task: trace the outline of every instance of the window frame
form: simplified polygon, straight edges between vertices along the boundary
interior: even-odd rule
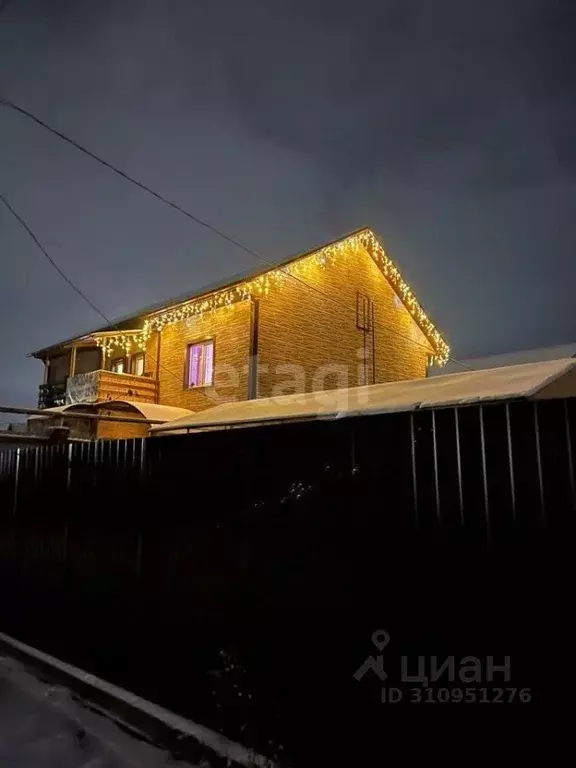
[[[216,348],[215,337],[206,337],[204,338],[195,340],[187,344],[185,359],[184,376],[184,390],[194,391],[194,390],[210,388],[214,386],[215,372]],[[207,345],[212,344],[212,377],[211,382],[207,384],[193,385],[189,385],[190,359],[191,351],[193,347],[201,345]]]
[[[110,361],[110,371],[119,374],[126,374],[126,356],[123,356]],[[123,363],[123,371],[116,371],[113,366],[121,362]]]
[[[130,359],[130,374],[134,376],[143,377],[145,372],[146,356],[144,352],[139,352],[132,355]],[[134,368],[135,366],[135,361],[142,359],[142,373],[139,374],[135,372]]]

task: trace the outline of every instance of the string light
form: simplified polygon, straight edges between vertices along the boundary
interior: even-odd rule
[[[192,299],[174,308],[161,311],[144,319],[142,330],[92,335],[98,346],[102,348],[105,356],[110,356],[113,350],[119,348],[129,354],[133,347],[143,349],[153,332],[159,332],[166,326],[202,316],[251,298],[268,296],[271,290],[276,289],[290,276],[304,276],[312,271],[327,268],[353,251],[363,248],[367,251],[389,282],[412,317],[434,349],[433,363],[439,366],[446,364],[450,354],[450,348],[422,308],[410,288],[403,279],[397,267],[388,256],[372,230],[365,229],[335,243],[322,247],[317,251],[294,261],[280,268],[273,269],[255,278],[198,299]]]
[[[119,349],[130,355],[134,348],[142,351],[145,347],[145,340],[140,329],[122,332],[112,333],[93,334],[92,336],[97,346],[101,348],[105,357],[111,356],[114,350]]]
[[[370,230],[364,230],[353,237],[358,238],[361,244],[365,247],[397,293],[415,321],[434,348],[435,352],[433,363],[442,367],[450,357],[450,349],[448,345],[422,308],[410,288],[405,282],[396,266],[387,255],[374,233]]]

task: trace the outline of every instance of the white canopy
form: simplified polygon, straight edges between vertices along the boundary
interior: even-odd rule
[[[559,397],[576,396],[576,359],[562,359],[558,360],[459,373],[359,387],[226,403],[151,428],[151,434],[184,433],[190,430],[196,430],[255,425],[292,419],[340,418],[363,414],[408,411],[426,407],[457,405],[515,399],[548,399]]]
[[[44,416],[31,416],[30,419],[43,419],[65,414],[70,411],[76,411],[92,413],[103,408],[114,410],[124,410],[128,408],[137,411],[145,420],[159,420],[167,422],[176,419],[186,418],[192,415],[193,411],[184,408],[159,404],[124,400],[111,400],[92,403],[83,403],[71,404],[44,409]]]
[[[175,419],[186,418],[193,415],[194,411],[179,407],[153,403],[124,400],[115,400],[111,401],[102,401],[92,404],[100,408],[121,409],[127,405],[140,412],[145,419],[162,420],[168,422]]]

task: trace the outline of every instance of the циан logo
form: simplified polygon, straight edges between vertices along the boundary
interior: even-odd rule
[[[497,664],[493,655],[459,657],[452,655],[443,658],[435,655],[411,657],[401,655],[399,669],[392,670],[392,677],[401,687],[382,687],[381,703],[405,703],[529,703],[532,698],[531,688],[494,685],[495,677],[500,676],[504,684],[511,682],[511,656],[504,656],[503,663]],[[384,668],[384,657],[382,652],[390,641],[390,634],[381,628],[372,634],[372,642],[380,654],[368,656],[352,677],[359,682],[371,671],[382,684],[390,677]]]
[[[371,669],[373,670],[382,682],[386,680],[388,676],[383,667],[383,655],[379,654],[375,659],[371,654],[358,669],[354,674],[355,680],[361,680],[364,675]],[[384,630],[376,630],[372,636],[372,643],[376,646],[377,650],[382,651],[390,641],[390,635]]]

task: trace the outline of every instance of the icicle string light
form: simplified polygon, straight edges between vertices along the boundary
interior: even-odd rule
[[[311,254],[269,271],[253,279],[198,299],[193,299],[170,309],[163,310],[145,318],[142,330],[138,332],[131,331],[112,335],[108,334],[94,335],[97,345],[103,348],[105,355],[110,355],[113,349],[120,348],[127,353],[135,347],[142,350],[153,332],[161,331],[165,326],[198,317],[253,297],[262,297],[279,288],[290,276],[303,277],[312,269],[326,268],[353,251],[363,248],[367,251],[389,282],[410,314],[431,344],[435,353],[432,361],[439,366],[446,364],[451,350],[418,302],[412,291],[403,279],[398,269],[386,253],[373,232],[367,228],[338,242],[325,246]]]
[[[172,309],[163,311],[145,319],[142,331],[143,336],[147,340],[153,331],[160,331],[167,325],[180,322],[189,318],[200,317],[209,312],[213,312],[223,307],[229,306],[239,301],[246,300],[253,296],[267,296],[272,288],[276,288],[283,274],[278,270],[274,270],[252,280],[215,293],[207,297],[197,300],[192,300]]]
[[[135,350],[144,350],[146,341],[141,331],[126,331],[113,334],[107,333],[91,335],[97,346],[103,350],[104,357],[110,357],[114,350],[120,349],[127,354],[131,354]]]
[[[365,247],[399,296],[413,318],[435,350],[435,354],[432,362],[441,367],[448,361],[450,354],[450,348],[422,308],[410,288],[403,279],[397,267],[387,255],[374,233],[370,230],[364,230],[353,237],[359,239],[361,245]]]

